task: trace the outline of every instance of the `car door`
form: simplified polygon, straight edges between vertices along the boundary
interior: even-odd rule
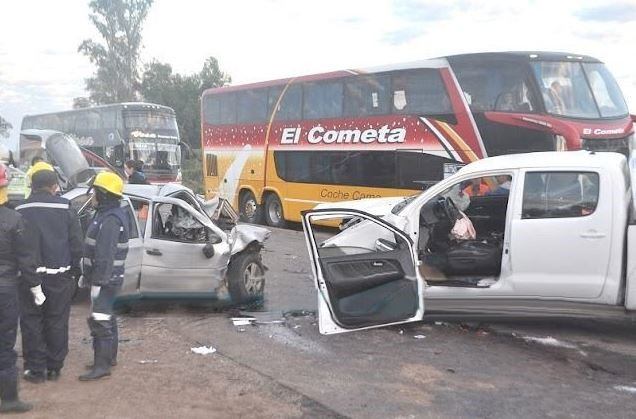
[[[222,283],[230,256],[230,250],[226,235],[207,218],[181,199],[165,197],[155,197],[152,202],[145,234],[141,282],[140,290],[145,295],[158,294],[190,296],[211,296],[217,292]],[[203,251],[207,247],[207,256]]]
[[[564,170],[535,170],[526,172],[524,176],[523,195],[518,198],[512,222],[510,252],[512,274],[510,280],[516,296],[527,296],[587,299],[598,297],[601,293],[607,276],[612,242],[612,192],[610,174],[601,170],[580,171]]]
[[[424,312],[424,282],[418,272],[416,251],[413,242],[405,233],[381,219],[357,210],[336,210],[325,209],[302,212],[302,220],[318,295],[319,329],[322,334],[332,334],[421,320]],[[334,235],[334,231],[315,226],[321,224],[337,225],[344,219],[357,219],[357,223]]]
[[[128,216],[129,222],[129,233],[128,252],[125,263],[125,271],[124,282],[120,292],[120,296],[134,295],[138,292],[142,261],[143,257],[143,238],[140,232],[139,226],[130,201],[126,196],[120,203]]]

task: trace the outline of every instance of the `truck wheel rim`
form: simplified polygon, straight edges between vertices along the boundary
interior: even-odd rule
[[[264,280],[264,275],[263,270],[260,265],[254,262],[250,262],[245,269],[244,274],[244,283],[246,291],[251,295],[259,295],[262,291]]]

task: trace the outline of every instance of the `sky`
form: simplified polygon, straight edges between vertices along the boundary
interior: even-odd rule
[[[213,56],[218,59],[222,70],[230,74],[235,84],[349,68],[362,68],[468,52],[524,50],[562,51],[593,56],[605,62],[618,81],[632,113],[636,113],[636,0],[514,0],[313,0],[236,0],[232,1],[200,0],[155,0],[144,26],[142,62],[154,59],[171,64],[175,72],[190,73],[199,71],[206,57]],[[87,59],[76,51],[83,39],[99,37],[88,19],[88,0],[3,0],[0,6],[0,115],[13,124],[11,141],[15,143],[23,115],[71,109],[73,97],[85,96],[84,80],[95,71]]]

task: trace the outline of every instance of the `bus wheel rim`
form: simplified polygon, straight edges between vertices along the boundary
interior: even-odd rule
[[[282,211],[281,206],[279,202],[272,202],[269,207],[268,210],[270,218],[270,220],[274,223],[279,223],[282,217]]]

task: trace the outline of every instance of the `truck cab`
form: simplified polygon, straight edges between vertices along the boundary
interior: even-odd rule
[[[325,204],[303,214],[303,222],[319,294],[321,333],[333,333],[418,320],[427,315],[504,317],[537,316],[624,316],[636,308],[636,266],[629,256],[636,251],[632,181],[632,174],[626,158],[622,154],[580,151],[567,153],[549,152],[502,156],[477,161],[417,196],[397,200],[391,208],[385,200],[381,203],[384,213],[370,210],[371,202]],[[318,222],[347,220],[345,229],[325,239],[322,231],[317,234],[314,225]],[[366,212],[357,210],[356,205],[365,205]]]

